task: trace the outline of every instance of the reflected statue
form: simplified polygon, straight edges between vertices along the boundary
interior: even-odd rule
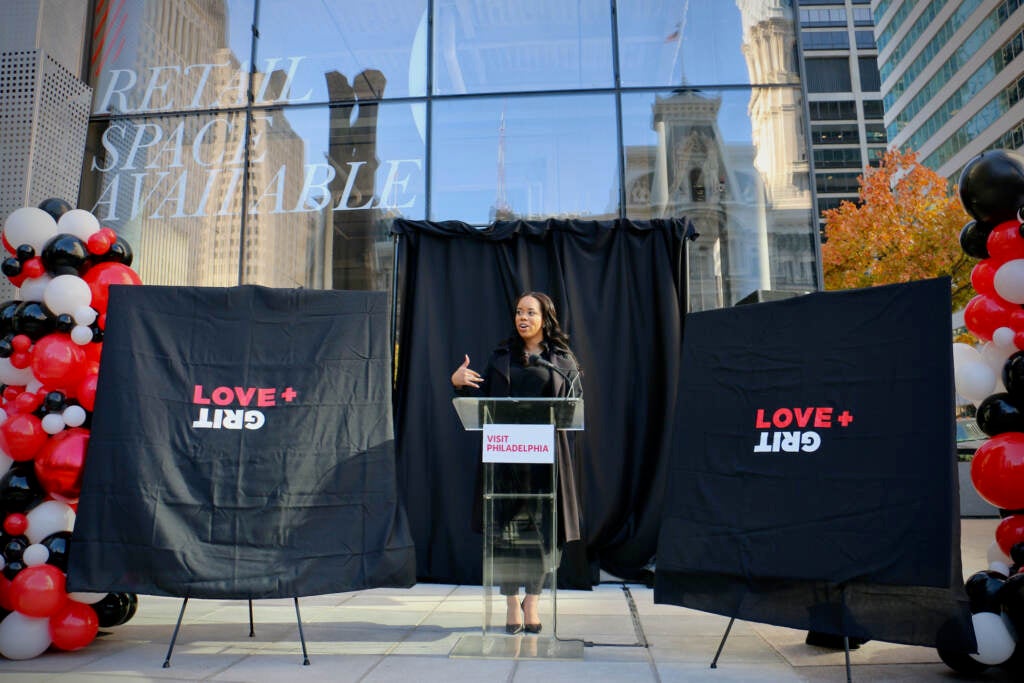
[[[329,185],[332,200],[325,210],[325,219],[331,227],[331,254],[332,288],[364,290],[374,288],[376,264],[374,248],[380,222],[379,210],[374,206],[376,173],[380,162],[377,156],[377,127],[378,107],[386,86],[386,77],[378,69],[360,71],[351,84],[346,75],[336,71],[326,72],[325,77],[330,101],[339,105],[331,107],[327,158],[336,173]]]

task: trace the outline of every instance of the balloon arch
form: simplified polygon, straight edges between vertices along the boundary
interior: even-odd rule
[[[966,165],[960,177],[959,190],[962,203],[973,219],[960,232],[960,245],[965,254],[978,260],[971,273],[971,284],[977,294],[964,309],[964,325],[983,343],[977,347],[961,343],[953,343],[954,375],[957,395],[975,404],[977,425],[990,437],[975,453],[971,463],[971,478],[978,495],[999,509],[1001,518],[988,552],[989,567],[970,576],[965,583],[977,644],[976,652],[967,643],[971,640],[951,623],[938,636],[937,650],[944,662],[959,673],[976,674],[995,664],[1024,675],[1024,569],[1024,224],[1024,157],[998,149],[980,154]]]
[[[135,614],[138,598],[130,593],[66,593],[65,585],[68,554],[70,550],[94,403],[107,307],[108,288],[112,284],[142,284],[132,267],[132,248],[110,228],[101,227],[95,216],[60,199],[47,199],[37,207],[22,207],[9,214],[3,225],[3,246],[10,255],[0,265],[0,270],[19,290],[19,299],[0,303],[0,565],[0,655],[9,659],[30,659],[51,648],[76,651],[92,642],[100,629],[125,623]]]

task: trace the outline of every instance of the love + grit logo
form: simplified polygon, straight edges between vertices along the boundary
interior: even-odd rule
[[[753,453],[812,453],[820,448],[822,441],[820,431],[848,428],[854,421],[853,413],[845,409],[836,414],[834,408],[829,406],[807,406],[805,407],[782,407],[774,409],[758,408],[755,415],[755,429],[759,430],[758,441],[753,448]]]
[[[274,387],[265,387],[217,386],[207,394],[202,384],[195,384],[191,403],[198,408],[198,418],[192,422],[193,429],[219,429],[238,430],[242,429],[257,430],[263,427],[266,421],[263,409],[274,408],[283,403],[290,403],[298,397],[291,385],[279,391]]]

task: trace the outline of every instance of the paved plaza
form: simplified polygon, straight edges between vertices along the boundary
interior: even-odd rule
[[[561,638],[587,641],[580,660],[561,661],[542,658],[547,639],[529,635],[500,637],[513,642],[503,659],[450,657],[461,637],[480,635],[482,588],[475,586],[420,584],[408,590],[381,589],[300,599],[299,603],[310,664],[304,667],[293,601],[285,599],[254,602],[254,636],[250,638],[248,606],[245,601],[189,600],[168,668],[162,667],[182,600],[142,596],[137,614],[128,624],[104,630],[90,646],[76,653],[50,652],[29,661],[0,660],[0,680],[33,683],[56,679],[85,683],[127,683],[131,681],[261,681],[317,683],[406,681],[554,683],[558,681],[630,681],[712,681],[720,683],[846,680],[843,653],[805,645],[803,631],[746,622],[734,624],[716,668],[709,668],[728,622],[727,618],[653,602],[653,591],[640,584],[603,583],[592,591],[560,591],[558,633]],[[940,661],[934,649],[870,642],[851,653],[852,681],[963,681]],[[992,539],[997,519],[964,519],[962,547],[965,577],[985,567],[985,552]],[[1011,681],[1008,673],[994,667],[976,680],[996,682]],[[503,619],[503,608],[496,602],[496,619]]]

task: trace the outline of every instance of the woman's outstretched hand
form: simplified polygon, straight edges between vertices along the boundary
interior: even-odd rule
[[[469,368],[470,359],[467,353],[464,361],[451,376],[451,382],[455,387],[459,388],[467,386],[478,388],[483,379],[477,372]]]

